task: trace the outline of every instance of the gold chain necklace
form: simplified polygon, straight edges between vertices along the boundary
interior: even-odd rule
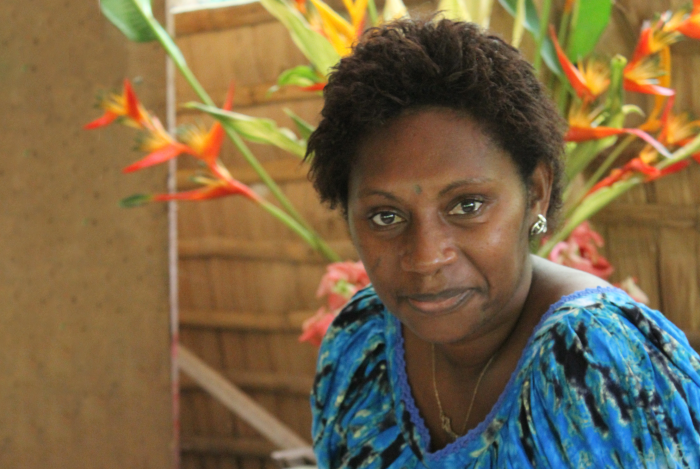
[[[431,344],[432,366],[432,384],[440,415],[441,426],[448,436],[455,440],[461,435],[465,434],[466,429],[472,410],[477,393],[482,379],[495,357],[496,353],[491,357],[482,370],[478,378],[473,392],[464,423],[461,430],[460,434],[455,433],[452,428],[451,419],[444,413],[438,391],[436,381],[435,352],[435,348],[434,344]]]

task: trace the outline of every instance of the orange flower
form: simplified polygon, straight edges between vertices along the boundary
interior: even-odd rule
[[[675,29],[675,30],[684,35],[691,38],[700,40],[700,0],[693,0],[693,8],[690,14],[679,23]]]
[[[627,179],[635,174],[641,174],[646,175],[645,182],[649,182],[654,180],[685,169],[691,162],[684,160],[669,166],[661,170],[649,164],[640,156],[631,160],[621,168],[613,169],[608,176],[600,181],[586,194],[589,195],[604,187],[608,187],[619,181]]]
[[[149,153],[146,157],[124,168],[123,172],[128,173],[168,161],[182,154],[188,154],[204,161],[210,167],[216,163],[223,140],[224,132],[220,123],[216,122],[208,132],[199,126],[192,127],[184,131],[182,138],[184,143],[177,142],[163,127],[157,118],[151,117],[146,135],[140,145],[140,149]],[[229,90],[223,109],[230,110],[232,106],[234,89],[233,84]]]
[[[679,115],[669,114],[662,130],[662,137],[659,138],[669,145],[673,145],[682,146],[686,144],[696,135],[700,132],[700,120],[691,120],[689,113],[688,112]]]
[[[328,39],[338,53],[342,56],[347,55],[350,51],[353,43],[357,36],[357,32],[349,22],[343,18],[322,0],[311,0],[320,17],[323,33]]]
[[[210,166],[214,164],[218,158],[223,141],[224,135],[224,130],[221,124],[217,120],[208,132],[200,125],[190,127],[185,129],[180,136],[181,140],[192,150],[192,154],[203,161]],[[232,109],[235,86],[231,84],[224,104],[222,109],[228,111]]]
[[[138,148],[143,151],[149,152],[147,156],[123,169],[122,172],[128,173],[168,161],[184,153],[190,154],[194,154],[193,150],[188,146],[178,142],[165,130],[158,119],[152,118],[150,125],[145,137]]]
[[[664,96],[671,96],[675,95],[675,90],[665,87],[659,85],[659,79],[667,73],[660,65],[660,59],[658,55],[653,55],[644,57],[639,60],[631,62],[625,67],[623,87],[629,91]]]
[[[673,14],[666,12],[653,24],[647,21],[643,25],[638,42],[632,57],[631,63],[637,62],[648,56],[659,52],[663,49],[679,41],[682,36],[676,30],[683,13],[679,12]]]
[[[198,189],[170,194],[160,194],[153,196],[153,201],[187,200],[191,201],[212,199],[232,195],[242,195],[252,200],[258,200],[259,196],[248,186],[234,179],[225,181],[217,181]]]
[[[668,150],[659,142],[652,137],[647,133],[639,129],[633,128],[615,128],[599,126],[597,127],[570,127],[565,136],[565,141],[572,142],[580,142],[604,138],[617,135],[626,134],[634,135],[645,141],[659,152],[665,156],[670,157]]]
[[[218,198],[233,195],[242,195],[250,199],[255,201],[259,200],[259,196],[249,187],[244,184],[232,179],[228,180],[217,180],[213,179],[201,188],[193,190],[168,194],[157,194],[153,195],[141,194],[134,195],[122,200],[121,205],[125,207],[135,207],[152,201],[163,202],[177,200],[197,201]]]
[[[591,101],[607,90],[610,82],[609,77],[609,69],[602,61],[591,58],[585,65],[580,61],[578,70],[568,58],[558,42],[554,28],[550,24],[550,36],[553,42],[559,60],[563,70],[570,84],[578,96],[585,101]]]
[[[148,114],[139,102],[128,79],[125,79],[124,82],[122,95],[110,94],[105,96],[100,103],[100,107],[104,109],[105,113],[99,118],[84,125],[84,129],[88,130],[105,126],[110,124],[119,118],[123,118],[122,122],[127,125],[138,128],[144,128],[149,126],[150,122]]]

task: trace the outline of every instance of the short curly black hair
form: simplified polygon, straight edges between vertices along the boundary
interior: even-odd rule
[[[367,134],[408,111],[424,108],[446,108],[475,119],[491,139],[511,155],[523,180],[527,184],[537,164],[543,162],[550,166],[554,176],[547,218],[554,218],[561,204],[562,163],[564,123],[536,77],[531,66],[517,50],[497,37],[486,33],[474,24],[443,19],[438,21],[399,20],[365,32],[349,56],[343,58],[335,67],[324,90],[324,103],[321,122],[308,140],[307,159],[313,154],[309,176],[322,201],[334,208],[339,206],[347,216],[349,178],[359,143]]]

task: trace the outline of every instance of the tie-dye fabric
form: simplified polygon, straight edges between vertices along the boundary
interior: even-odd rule
[[[403,469],[426,468],[610,468],[667,467],[700,468],[700,358],[690,347],[684,334],[659,313],[631,300],[623,291],[612,288],[585,290],[563,298],[551,307],[536,327],[507,386],[487,418],[473,430],[439,451],[430,452],[430,435],[416,407],[407,381],[400,322],[386,310],[371,287],[359,292],[329,329],[321,349],[312,399],[314,445],[320,468],[382,468]]]

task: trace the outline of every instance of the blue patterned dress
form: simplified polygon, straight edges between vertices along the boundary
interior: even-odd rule
[[[659,313],[631,300],[621,289],[605,288],[585,290],[565,297],[550,307],[532,334],[515,371],[493,409],[481,424],[441,450],[430,452],[430,435],[417,409],[407,381],[402,332],[399,321],[386,310],[371,286],[357,294],[329,329],[321,348],[312,398],[314,446],[320,468],[390,468],[395,469],[438,468],[442,469],[527,467],[546,468],[638,468],[700,468],[700,358],[690,347],[684,334]]]

